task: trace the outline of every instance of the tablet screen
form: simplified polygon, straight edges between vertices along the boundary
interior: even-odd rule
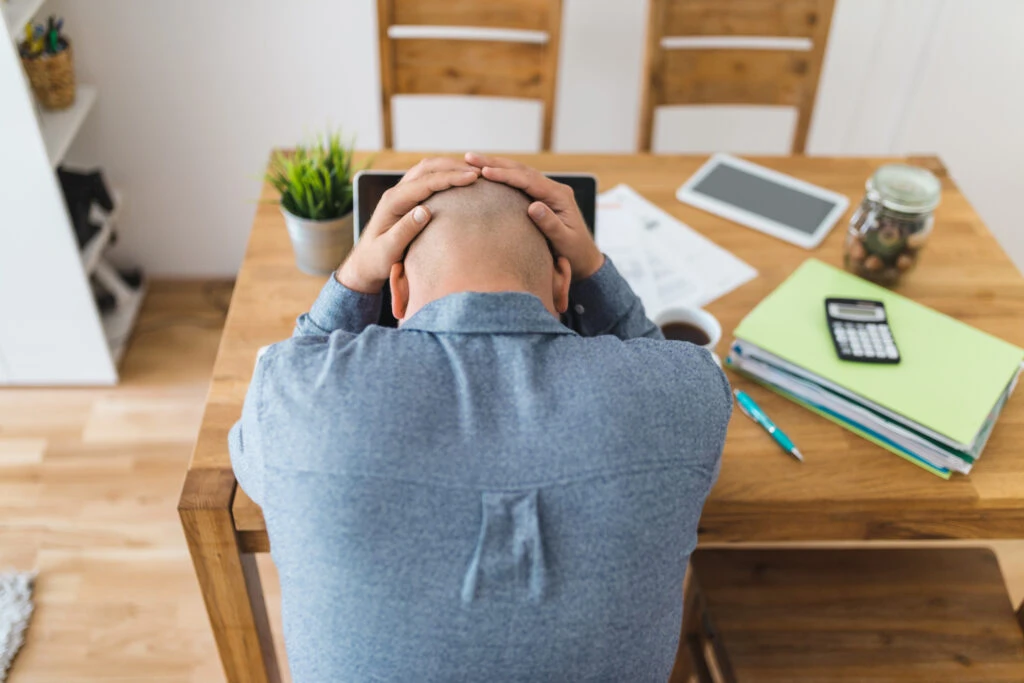
[[[835,207],[836,203],[806,193],[725,163],[716,165],[708,174],[691,188],[692,192],[701,194],[752,213],[763,216],[807,235],[814,233]]]

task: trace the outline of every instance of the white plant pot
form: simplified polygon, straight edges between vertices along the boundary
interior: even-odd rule
[[[292,244],[298,268],[306,273],[314,275],[328,275],[337,269],[353,245],[353,216],[352,212],[341,218],[328,220],[310,220],[295,216],[281,207]]]

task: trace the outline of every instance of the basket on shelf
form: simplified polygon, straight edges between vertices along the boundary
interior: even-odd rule
[[[30,57],[22,56],[22,61],[33,91],[40,104],[46,109],[63,109],[71,106],[75,102],[76,85],[73,62],[72,48],[69,42],[68,47],[54,54],[45,53]]]

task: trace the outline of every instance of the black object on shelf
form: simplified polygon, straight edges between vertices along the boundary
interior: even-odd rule
[[[118,268],[118,273],[127,285],[134,290],[138,290],[142,283],[143,279],[143,275],[141,269],[135,268],[122,269]]]
[[[115,311],[125,298],[140,290],[144,281],[144,274],[140,268],[115,268],[107,262],[101,260],[100,265],[104,266],[90,279],[93,297],[101,314],[106,315]]]
[[[94,293],[94,295],[97,307],[101,314],[104,315],[111,313],[116,309],[117,304],[115,296],[112,293],[105,291]]]
[[[117,301],[116,296],[95,277],[91,277],[90,281],[92,296],[101,315],[105,315],[114,311],[117,306]]]
[[[84,247],[102,228],[89,219],[91,208],[94,202],[109,213],[114,207],[114,203],[100,170],[83,173],[72,171],[59,167],[57,171],[68,211],[73,223],[79,247]]]

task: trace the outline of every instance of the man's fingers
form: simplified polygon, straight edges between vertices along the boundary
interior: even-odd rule
[[[566,237],[566,233],[570,230],[550,207],[541,202],[534,202],[528,208],[528,214],[535,224],[548,239],[554,244],[557,250],[561,240]]]
[[[391,216],[401,216],[413,210],[415,206],[435,193],[452,187],[469,185],[479,177],[478,169],[468,170],[439,171],[427,174],[420,178],[401,183],[386,192],[377,208]],[[375,221],[375,231],[378,235],[388,230],[388,220]]]
[[[482,170],[482,174],[486,179],[503,183],[522,190],[535,200],[556,204],[556,208],[560,208],[557,193],[560,184],[548,178],[535,170],[527,168],[515,169],[486,166]]]
[[[465,153],[465,161],[474,166],[481,168],[488,167],[516,169],[523,169],[528,168],[523,164],[507,158],[480,154],[472,152]]]
[[[431,193],[439,192],[453,187],[470,185],[479,178],[479,170],[475,168],[471,170],[451,171],[433,173],[424,177],[423,181],[429,189]]]
[[[393,262],[397,262],[401,257],[401,255],[413,240],[425,227],[429,223],[431,216],[429,209],[424,206],[416,206],[391,227],[380,239],[386,242],[386,251],[393,258]]]
[[[535,169],[501,157],[490,157],[468,152],[465,159],[475,166],[479,166],[483,177],[494,182],[500,182],[522,190],[535,200],[544,202],[557,211],[571,210],[575,205],[575,199],[571,188],[546,176]]]
[[[422,177],[428,174],[443,171],[467,171],[478,172],[477,168],[462,160],[445,157],[430,157],[422,160],[414,166],[405,174],[400,182],[405,183]]]

